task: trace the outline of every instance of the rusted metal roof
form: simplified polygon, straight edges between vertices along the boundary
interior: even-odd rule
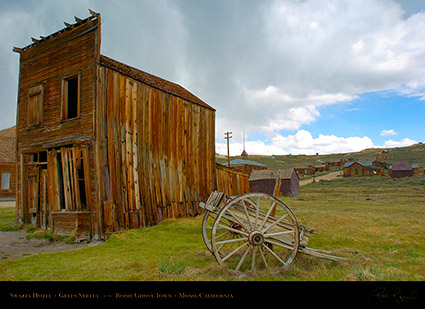
[[[266,167],[267,165],[254,161],[248,160],[239,159],[235,159],[231,161],[230,160],[230,165],[251,165],[262,166]]]
[[[177,96],[188,101],[202,106],[215,111],[215,109],[210,106],[181,86],[179,85],[151,74],[135,68],[105,56],[101,54],[100,59],[100,64],[108,68],[116,71],[126,75],[132,78],[148,85],[166,92]]]
[[[350,167],[352,165],[356,163],[364,167],[369,167],[375,169],[382,169],[382,167],[377,166],[372,163],[374,162],[366,161],[353,161],[345,163],[344,168],[346,167]]]
[[[267,179],[271,179],[275,180],[277,177],[279,172],[280,172],[281,179],[290,179],[295,171],[291,168],[292,169],[287,169],[279,171],[279,170],[253,170],[250,175],[249,180],[249,181],[262,180]]]
[[[390,168],[394,171],[408,171],[412,170],[412,165],[408,163],[402,162],[393,162]]]

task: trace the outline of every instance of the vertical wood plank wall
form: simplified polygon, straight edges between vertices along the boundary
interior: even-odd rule
[[[249,175],[226,167],[222,165],[217,163],[216,166],[216,190],[230,196],[235,195],[241,195],[249,192]]]
[[[17,204],[17,218],[27,220],[25,216],[26,200],[25,186],[27,184],[24,155],[44,151],[48,148],[45,144],[53,144],[59,141],[73,140],[77,139],[89,141],[94,141],[95,105],[95,74],[96,60],[99,56],[100,21],[96,19],[59,34],[28,49],[20,54],[20,64],[17,118]],[[62,84],[63,77],[71,74],[80,74],[81,78],[80,83],[80,116],[74,119],[63,120],[61,116]],[[28,107],[30,91],[37,85],[42,85],[43,93],[39,118],[41,122],[36,126],[29,126],[28,121],[29,113],[33,111]],[[94,170],[95,159],[94,152],[89,151],[90,168]],[[93,195],[90,202],[93,212],[97,210],[97,198]],[[91,173],[92,192],[95,192],[95,175]]]
[[[100,144],[98,156],[106,159],[101,169],[105,175],[103,187],[105,199],[103,212],[105,233],[122,229],[143,227],[157,224],[164,219],[196,215],[199,211],[198,203],[208,197],[214,187],[215,151],[214,138],[215,115],[214,111],[171,94],[149,86],[114,70],[99,65],[97,70],[98,116],[103,117],[106,125],[103,129],[99,127],[99,144],[104,139],[103,148]]]

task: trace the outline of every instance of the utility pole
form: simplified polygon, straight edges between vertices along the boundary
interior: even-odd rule
[[[225,139],[227,139],[227,151],[228,163],[228,167],[230,167],[230,157],[229,144],[230,138],[231,138],[233,137],[229,135],[233,133],[231,132],[227,132],[223,134],[225,134]]]

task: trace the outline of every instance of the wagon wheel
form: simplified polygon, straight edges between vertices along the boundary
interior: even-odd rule
[[[226,264],[230,268],[240,271],[248,270],[249,268],[264,267],[268,269],[272,267],[281,267],[290,265],[296,256],[299,244],[299,232],[296,218],[289,208],[281,201],[269,195],[260,193],[248,193],[234,199],[221,210],[213,224],[211,232],[211,249],[217,261],[220,265]]]
[[[216,214],[207,210],[204,215],[202,223],[202,234],[204,242],[209,251],[212,252],[211,240],[211,236],[212,226],[217,216]]]

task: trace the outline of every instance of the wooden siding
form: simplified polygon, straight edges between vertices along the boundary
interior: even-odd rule
[[[136,228],[158,224],[164,219],[196,215],[200,213],[198,203],[206,199],[215,187],[215,110],[179,85],[167,81],[100,55],[100,15],[93,15],[85,20],[76,19],[77,23],[72,25],[24,48],[14,48],[21,55],[17,118],[17,160],[18,168],[17,219],[63,234],[75,234],[78,239],[90,238],[95,239],[104,238],[110,233],[130,228]],[[66,95],[67,88],[76,90],[77,97]]]
[[[0,197],[8,197],[15,198],[16,188],[16,164],[14,163],[0,163]],[[9,188],[5,189],[3,189],[2,178],[3,180],[2,176],[5,172],[6,173],[10,175],[9,182]]]
[[[265,193],[270,195],[274,195],[274,191],[276,184],[277,175],[279,174],[281,178],[281,182],[280,186],[279,195],[291,196],[295,196],[300,194],[299,178],[297,174],[294,169],[289,169],[285,170],[279,171],[274,170],[266,171],[258,171],[260,170],[253,171],[249,179],[249,188],[250,192],[258,192]]]
[[[99,66],[97,90],[98,94],[99,137],[98,139],[99,173],[104,182],[101,186],[100,198],[104,200],[103,218],[106,232],[129,228],[135,228],[157,224],[164,219],[195,215],[199,213],[198,203],[206,199],[213,189],[215,150],[214,138],[215,114],[213,110],[153,87],[107,67]]]
[[[354,177],[373,176],[383,176],[384,174],[384,170],[380,168],[376,167],[365,166],[358,163],[359,162],[354,162],[354,163],[347,167],[347,166],[343,168],[343,176],[346,177]]]
[[[53,206],[52,212],[58,207],[52,192],[57,194],[58,183],[53,182],[56,171],[47,167],[56,168],[52,156],[48,155],[43,164],[33,161],[32,157],[63,146],[76,147],[84,146],[88,149],[86,161],[89,178],[88,184],[91,194],[87,202],[90,211],[92,211],[93,220],[97,223],[98,200],[94,194],[96,188],[95,159],[94,145],[95,141],[95,96],[96,64],[99,60],[100,54],[100,16],[92,16],[82,22],[78,22],[24,48],[14,50],[20,53],[20,67],[18,93],[17,120],[17,154],[16,158],[17,166],[17,218],[22,220],[26,223],[35,223],[47,228],[50,214],[48,209],[43,213],[41,204],[35,220],[31,203],[33,198],[29,190],[34,190],[38,195],[42,193],[41,184],[29,183],[41,180],[40,176],[45,173],[47,187],[45,191],[51,193],[44,201],[49,208]],[[78,117],[70,119],[63,118],[64,79],[74,75],[80,76],[78,91],[79,112]],[[94,234],[98,235],[98,225],[94,225]],[[33,104],[37,109],[32,108],[28,104]],[[33,180],[28,178],[30,172]]]
[[[216,191],[225,193],[225,194],[230,196],[235,195],[241,195],[249,192],[249,175],[226,167],[220,164],[216,164]]]

